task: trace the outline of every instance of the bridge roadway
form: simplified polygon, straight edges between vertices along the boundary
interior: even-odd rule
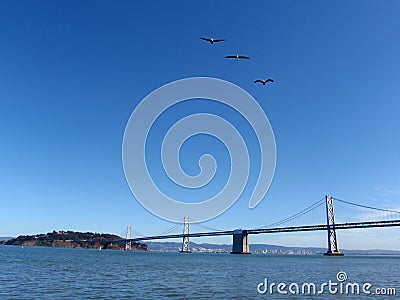
[[[233,235],[236,230],[230,230],[226,231],[205,232],[184,234],[162,235],[151,236],[128,239],[117,240],[109,243],[135,242],[149,240],[154,240],[167,239],[189,237],[199,237],[214,236]],[[285,227],[265,228],[245,230],[246,229],[239,229],[248,234],[262,234],[267,233],[290,232],[313,231],[327,231],[327,223],[322,225],[309,225],[305,226]],[[335,229],[346,229],[367,228],[390,227],[400,226],[400,220],[388,220],[384,221],[361,222],[347,223],[335,223]]]

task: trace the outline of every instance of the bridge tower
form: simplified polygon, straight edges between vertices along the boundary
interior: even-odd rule
[[[185,253],[189,253],[191,252],[190,247],[189,237],[190,229],[190,221],[189,217],[184,217],[183,236],[182,248],[180,251],[180,252]]]
[[[326,207],[327,223],[328,245],[328,251],[323,255],[332,256],[343,256],[343,253],[340,252],[338,248],[337,238],[336,234],[335,225],[334,206],[333,197],[328,195],[325,197],[326,201]]]
[[[248,238],[248,234],[246,230],[238,229],[233,231],[233,241],[232,250],[231,254],[251,254],[251,253],[249,249]]]
[[[132,250],[132,243],[130,240],[128,243],[128,240],[132,239],[132,228],[131,226],[127,226],[126,237],[125,251],[126,250]]]

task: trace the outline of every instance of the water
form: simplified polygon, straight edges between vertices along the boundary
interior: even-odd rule
[[[86,250],[82,249],[63,249],[32,247],[0,246],[0,299],[217,299],[382,299],[393,299],[400,296],[400,257],[392,256],[360,256],[326,257],[319,255],[300,256],[268,255],[243,255],[186,253],[166,253]],[[260,295],[257,291],[257,285],[267,277],[269,283],[296,283],[313,282],[319,287],[322,283],[331,280],[337,282],[336,276],[339,271],[347,272],[348,282],[361,284],[367,282],[372,284],[371,292],[377,287],[395,287],[398,295],[382,297],[361,295],[330,295],[326,287],[324,294],[315,296],[297,295],[280,295],[275,289],[273,294]]]

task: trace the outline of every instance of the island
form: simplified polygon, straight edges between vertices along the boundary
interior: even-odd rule
[[[54,231],[45,234],[27,235],[23,235],[4,241],[0,242],[0,244],[7,245],[30,246],[55,247],[56,248],[76,248],[97,249],[104,250],[102,249],[117,250],[134,250],[147,251],[147,245],[139,242],[130,242],[128,248],[122,237],[116,235],[110,234],[86,232],[62,231]]]

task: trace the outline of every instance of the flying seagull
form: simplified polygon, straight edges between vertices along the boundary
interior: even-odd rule
[[[242,59],[250,59],[250,57],[241,55],[236,54],[238,55],[229,55],[224,57],[227,58],[232,58],[237,60]]]
[[[271,79],[261,80],[258,79],[254,81],[254,83],[258,83],[259,82],[263,84],[264,85],[269,82],[273,82],[275,81]]]
[[[224,39],[219,39],[207,38],[201,37],[200,39],[210,42],[212,44],[219,42],[222,42],[226,40]]]

